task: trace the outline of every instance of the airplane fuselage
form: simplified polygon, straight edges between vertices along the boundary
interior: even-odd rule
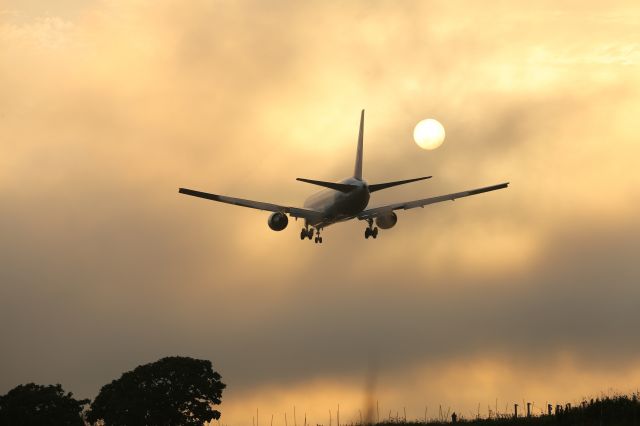
[[[346,193],[330,189],[323,190],[313,194],[304,202],[304,207],[310,209],[321,212],[323,217],[317,220],[306,220],[307,224],[313,226],[321,224],[323,227],[333,223],[339,222],[351,219],[361,212],[367,207],[370,197],[368,186],[366,182],[352,177],[340,181],[340,183],[353,185],[358,188]]]

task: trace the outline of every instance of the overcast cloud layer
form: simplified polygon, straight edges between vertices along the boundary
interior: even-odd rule
[[[639,185],[640,9],[636,2],[482,2],[295,2],[131,1],[47,2],[3,1],[0,15],[0,394],[22,382],[59,383],[81,397],[94,397],[102,385],[140,364],[173,354],[210,358],[228,386],[221,409],[225,424],[248,425],[255,408],[280,417],[295,404],[314,421],[323,423],[338,402],[347,421],[358,416],[367,368],[375,359],[378,397],[385,412],[409,407],[409,416],[423,417],[425,405],[445,404],[468,414],[496,402],[570,400],[607,389],[635,390],[640,380],[640,265]],[[299,222],[280,234],[268,230],[266,214],[177,195],[178,186],[297,206],[314,188],[294,180],[297,176],[334,181],[352,173],[359,110],[366,109],[364,174],[369,183],[434,174],[432,180],[374,194],[371,205],[446,193],[509,180],[510,189],[400,214],[398,225],[374,241],[364,241],[362,222],[326,228],[322,247],[298,240]],[[436,117],[447,129],[447,140],[437,151],[421,151],[412,141],[413,125],[425,117]]]

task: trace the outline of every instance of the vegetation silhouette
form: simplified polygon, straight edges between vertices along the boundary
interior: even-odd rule
[[[85,405],[89,403],[89,399],[78,400],[74,399],[71,392],[65,393],[60,384],[47,386],[31,383],[20,385],[9,391],[6,395],[0,396],[0,425],[23,426],[85,426],[82,414]]]
[[[526,425],[535,426],[539,425],[586,426],[635,426],[640,425],[640,406],[639,397],[637,393],[630,396],[626,395],[605,396],[594,400],[584,401],[580,405],[573,407],[569,404],[556,406],[554,412],[549,414],[516,417],[512,414],[502,414],[489,418],[479,418],[467,419],[457,416],[456,420],[442,418],[438,420],[408,422],[401,418],[391,419],[374,423],[373,426],[424,425],[435,426],[455,423],[473,426],[477,425],[518,426]],[[358,426],[366,426],[362,424]]]
[[[213,370],[211,362],[207,360],[200,360],[187,357],[166,357],[155,362],[139,366],[132,371],[126,372],[118,379],[102,387],[86,415],[86,420],[92,424],[98,424],[106,426],[137,426],[156,425],[160,426],[201,425],[211,420],[220,418],[220,412],[212,408],[221,403],[222,390],[227,386],[221,382],[221,376]]]
[[[221,403],[222,392],[226,387],[218,373],[213,370],[211,362],[187,357],[168,357],[138,367],[103,387],[88,411],[83,411],[90,399],[76,400],[59,385],[42,386],[31,383],[17,386],[6,394],[0,396],[0,426],[131,426],[146,425],[160,426],[201,425],[220,418],[220,412],[212,408]],[[428,420],[425,415],[423,420],[407,421],[405,416],[378,420],[374,421],[370,413],[358,423],[350,423],[349,426],[396,426],[400,425],[425,426],[447,425],[453,423],[463,423],[469,425],[519,426],[523,425],[602,426],[640,426],[640,394],[604,396],[596,399],[584,400],[579,405],[548,405],[544,413],[540,415],[529,415],[531,406],[527,403],[527,416],[503,413],[498,415],[489,410],[489,418],[482,418],[478,415],[468,419],[461,415],[441,413],[438,419]]]

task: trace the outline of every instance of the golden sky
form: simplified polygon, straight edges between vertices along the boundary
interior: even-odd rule
[[[358,420],[370,361],[376,359],[376,394],[383,416],[406,410],[409,418],[438,415],[438,405],[470,415],[526,399],[541,407],[610,390],[635,391],[640,383],[640,291],[639,158],[640,74],[640,7],[636,1],[542,1],[538,2],[386,1],[84,1],[4,0],[0,5],[0,232],[0,394],[21,382],[58,383],[81,397],[94,397],[101,386],[135,366],[174,354],[211,359],[227,384],[221,408],[223,424],[248,426],[258,407],[262,423],[284,424],[284,414],[326,425],[340,403],[341,421]],[[507,181],[507,190],[399,214],[398,225],[374,241],[363,240],[364,223],[351,222],[326,229],[322,247],[298,240],[299,223],[292,221],[286,231],[274,234],[266,225],[267,213],[178,196],[178,186],[297,206],[316,188],[295,181],[296,177],[338,181],[352,172],[359,112],[366,108],[364,175],[371,183],[433,174],[431,180],[374,194],[371,205],[429,196]],[[436,117],[447,129],[447,141],[436,151],[422,151],[411,141],[414,124],[426,117]]]

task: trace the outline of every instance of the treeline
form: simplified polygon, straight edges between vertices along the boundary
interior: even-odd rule
[[[211,362],[187,357],[167,357],[152,363],[146,364],[124,373],[121,377],[102,387],[97,397],[92,401],[88,399],[76,400],[71,392],[66,393],[60,385],[39,385],[33,384],[19,385],[0,397],[0,426],[81,426],[92,425],[109,426],[124,425],[131,426],[164,425],[168,426],[189,425],[200,425],[220,417],[220,412],[212,408],[221,403],[222,392],[226,385],[221,382],[221,376],[213,370]]]
[[[37,385],[32,383],[18,386],[0,397],[0,426],[164,426],[203,425],[212,420],[220,418],[220,412],[212,408],[221,403],[222,392],[226,386],[221,380],[221,375],[214,371],[210,361],[183,357],[167,357],[152,363],[142,365],[103,386],[94,400],[73,398],[73,393],[65,392],[61,385]],[[373,426],[424,425],[433,426],[453,424],[510,426],[531,425],[596,426],[640,426],[640,394],[614,395],[584,401],[577,406],[568,405],[549,407],[546,415],[534,416],[499,415],[488,418],[466,419],[453,414],[450,419],[442,419],[438,421],[410,422],[400,419],[377,422]],[[360,424],[353,424],[350,426],[367,426]]]

